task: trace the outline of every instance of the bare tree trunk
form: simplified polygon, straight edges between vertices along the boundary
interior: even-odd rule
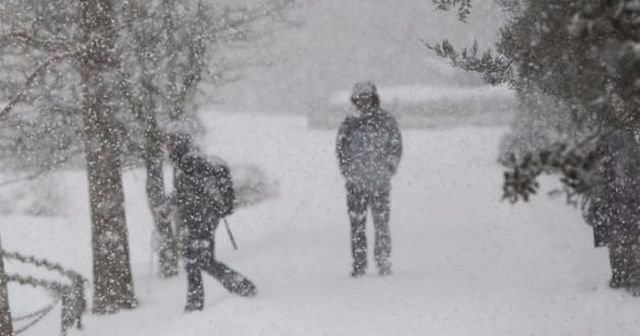
[[[134,290],[129,257],[128,235],[125,216],[121,163],[121,144],[120,135],[114,119],[117,110],[111,105],[116,98],[118,61],[113,52],[115,34],[113,26],[113,9],[111,0],[81,0],[82,11],[81,26],[84,32],[84,43],[88,46],[81,58],[81,73],[83,84],[84,129],[91,213],[94,287],[93,312],[100,314],[113,313],[124,308],[134,308],[137,304]]]
[[[0,336],[13,336],[13,331],[9,304],[8,295],[6,274],[4,268],[3,258],[0,254]],[[0,251],[2,251],[1,244],[0,245]]]
[[[128,98],[131,107],[136,118],[144,126],[144,156],[146,171],[146,190],[147,200],[154,223],[154,228],[159,237],[159,245],[157,249],[159,257],[159,272],[161,277],[170,277],[178,274],[178,250],[176,236],[173,231],[171,217],[164,207],[166,200],[163,169],[163,141],[161,131],[156,116],[156,107],[151,79],[147,76],[145,67],[143,65],[143,73],[141,81],[142,92],[137,98],[131,95],[132,89],[130,88],[128,74],[121,78],[123,94]]]
[[[176,240],[171,224],[171,218],[168,214],[160,213],[157,210],[165,201],[162,153],[158,138],[160,134],[156,135],[147,135],[145,138],[145,147],[146,156],[145,161],[147,173],[146,188],[147,196],[153,217],[155,227],[160,237],[158,249],[159,261],[159,272],[161,277],[170,277],[178,274],[178,254]]]
[[[170,277],[178,274],[178,254],[176,240],[171,224],[171,220],[170,215],[159,210],[166,200],[164,181],[163,168],[162,136],[154,111],[153,97],[151,97],[151,93],[147,93],[143,98],[144,99],[141,109],[141,113],[145,129],[144,135],[145,141],[145,161],[147,174],[146,185],[146,193],[156,229],[160,238],[158,249],[159,259],[159,272],[161,277]],[[142,79],[148,83],[142,83],[145,87],[151,84],[148,79]]]

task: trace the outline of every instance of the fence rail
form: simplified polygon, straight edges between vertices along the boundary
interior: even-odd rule
[[[33,265],[39,268],[43,268],[61,275],[66,278],[69,282],[65,283],[57,281],[39,279],[32,276],[27,276],[16,274],[10,274],[0,275],[5,277],[7,281],[29,286],[36,288],[44,288],[54,299],[53,303],[32,313],[21,316],[12,320],[17,322],[32,319],[29,323],[15,331],[15,335],[21,333],[27,330],[39,322],[60,302],[62,302],[61,323],[61,335],[66,335],[69,329],[74,327],[81,328],[81,319],[82,315],[86,309],[86,299],[84,286],[87,281],[83,276],[76,272],[65,268],[58,263],[54,263],[45,259],[37,258],[33,256],[28,256],[15,252],[11,252],[0,250],[0,256],[9,259],[17,261],[21,263]]]

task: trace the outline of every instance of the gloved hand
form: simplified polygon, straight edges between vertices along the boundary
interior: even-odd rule
[[[395,157],[389,157],[386,164],[387,166],[387,168],[391,176],[395,175],[396,174],[399,162],[399,158]]]
[[[153,210],[156,216],[164,220],[169,219],[172,215],[172,214],[175,209],[174,201],[175,197],[174,193],[171,194],[165,198],[164,202],[163,202],[154,208]]]

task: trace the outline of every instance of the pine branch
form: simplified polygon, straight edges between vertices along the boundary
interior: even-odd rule
[[[512,153],[503,165],[508,168],[504,173],[503,198],[515,203],[521,199],[527,202],[532,195],[536,194],[539,188],[538,178],[543,174],[548,175],[560,175],[560,181],[563,186],[562,192],[566,193],[568,204],[577,205],[577,198],[588,193],[599,182],[594,171],[596,159],[594,144],[596,139],[608,133],[592,135],[573,145],[558,142],[545,149],[536,152],[528,153],[521,159]]]
[[[466,47],[457,52],[453,46],[446,38],[440,43],[433,45],[423,41],[427,48],[434,51],[436,55],[449,60],[453,66],[467,71],[482,73],[486,82],[492,85],[498,85],[507,83],[514,85],[515,81],[512,68],[512,60],[500,54],[494,55],[491,48],[480,54],[478,42],[476,40],[470,48]]]
[[[434,4],[438,10],[449,10],[457,6],[458,8],[458,17],[460,21],[465,22],[468,17],[471,13],[472,4],[472,0],[432,0]]]

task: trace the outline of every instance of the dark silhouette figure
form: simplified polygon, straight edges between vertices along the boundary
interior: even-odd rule
[[[380,275],[391,275],[391,241],[389,228],[391,179],[396,172],[402,155],[402,139],[395,118],[381,108],[376,86],[368,81],[354,85],[351,100],[359,112],[359,116],[349,116],[342,123],[338,132],[336,150],[340,170],[346,181],[348,213],[351,224],[351,245],[353,260],[352,276],[357,277],[363,275],[367,268],[366,212],[371,209],[375,231],[374,256]]]
[[[624,288],[631,291],[635,295],[640,294],[640,228],[640,147],[632,130],[625,128],[621,128],[608,133],[599,140],[596,147],[596,164],[595,171],[599,180],[597,184],[588,194],[590,202],[586,214],[586,221],[593,226],[594,234],[594,242],[596,246],[607,246],[608,250],[612,275],[610,282],[610,288]]]
[[[229,292],[243,296],[254,296],[257,292],[256,286],[248,279],[236,271],[215,259],[215,231],[219,223],[220,218],[230,213],[229,205],[234,200],[227,200],[234,193],[219,186],[230,186],[230,177],[225,164],[215,164],[211,162],[193,148],[191,138],[188,134],[176,133],[169,135],[166,144],[167,150],[174,167],[174,194],[172,194],[170,202],[177,210],[177,216],[181,230],[183,252],[188,284],[186,311],[202,310],[204,302],[204,290],[202,280],[202,270],[218,280]]]

